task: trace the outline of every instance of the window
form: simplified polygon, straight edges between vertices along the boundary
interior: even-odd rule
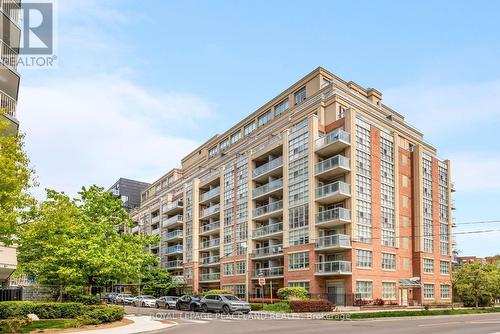
[[[237,262],[236,263],[236,274],[245,274],[246,270],[246,262],[244,261],[239,261]]]
[[[236,244],[237,249],[236,250],[236,255],[245,255],[247,250],[246,243],[247,242],[240,242]]]
[[[234,133],[231,137],[231,144],[233,144],[240,140],[242,137],[241,132],[236,132],[238,133]]]
[[[216,146],[209,149],[209,158],[211,158],[215,156],[216,154],[217,156],[218,151],[218,147]]]
[[[396,300],[396,283],[394,282],[382,282],[382,299],[387,300]]]
[[[370,281],[357,281],[356,284],[356,292],[362,300],[363,299],[372,299],[373,283]]]
[[[348,108],[343,106],[339,106],[338,115],[337,114],[337,119],[341,119],[345,117],[345,114]]]
[[[189,267],[187,268],[185,268],[184,275],[187,278],[192,278],[193,276],[193,268]]]
[[[233,244],[224,244],[224,255],[225,257],[230,256],[232,255],[233,251]]]
[[[443,275],[449,275],[449,268],[450,266],[448,261],[440,261],[440,274]]]
[[[432,259],[424,258],[423,261],[423,265],[424,273],[433,273],[434,271],[434,260]]]
[[[450,285],[445,284],[441,284],[440,287],[440,295],[442,299],[450,299],[451,297],[451,292],[450,294],[451,288],[450,290]]]
[[[382,269],[387,270],[395,270],[396,268],[396,256],[395,254],[387,253],[382,253]]]
[[[307,281],[302,281],[298,282],[288,282],[288,286],[291,287],[301,287],[305,289],[309,292],[310,287],[310,283]]]
[[[229,138],[228,138],[224,140],[220,143],[220,150],[222,151],[226,149],[230,145]]]
[[[258,127],[262,127],[263,126],[271,120],[271,111],[267,111],[259,117],[258,118]]]
[[[434,297],[434,284],[424,284],[424,299],[433,299]]]
[[[309,227],[304,227],[306,228],[302,228],[294,230],[290,230],[289,233],[289,246],[293,246],[310,243],[309,242]]]
[[[288,99],[287,99],[276,105],[274,109],[275,109],[275,117],[277,117],[279,116],[287,110],[288,110]]]
[[[300,253],[295,253],[289,254],[289,269],[301,269],[308,268],[309,266],[309,253],[307,252],[302,252]]]
[[[304,87],[302,88],[294,94],[294,98],[295,104],[297,104],[305,100],[306,98],[306,88]]]
[[[224,275],[227,276],[233,275],[234,266],[233,263],[224,263],[224,267],[223,265],[224,271]]]
[[[256,130],[256,125],[255,121],[250,122],[252,123],[247,124],[244,128],[244,135],[246,136],[248,135],[255,130]]]
[[[367,250],[358,250],[360,249],[356,250],[356,266],[362,268],[371,268],[372,266],[372,252]]]

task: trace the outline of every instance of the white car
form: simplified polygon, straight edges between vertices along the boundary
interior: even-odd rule
[[[156,297],[148,295],[143,295],[141,296],[137,296],[134,300],[133,304],[137,307],[156,307],[157,303]]]

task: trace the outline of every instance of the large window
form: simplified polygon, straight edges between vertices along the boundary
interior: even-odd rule
[[[387,270],[395,270],[396,268],[396,255],[391,253],[382,253],[382,269]]]
[[[449,271],[450,265],[448,261],[440,261],[440,274],[443,275],[449,275]]]
[[[244,134],[245,136],[248,135],[255,130],[256,130],[256,125],[255,121],[250,122],[252,123],[247,124],[244,128]]]
[[[394,282],[382,282],[382,299],[387,300],[396,300],[396,283]]]
[[[447,299],[451,298],[451,289],[450,285],[445,284],[441,284],[440,287],[440,295],[442,299]]]
[[[218,148],[219,147],[215,146],[210,149],[209,150],[209,158],[211,158],[215,156],[215,154],[216,156],[218,152]]]
[[[246,270],[246,262],[244,261],[239,261],[237,262],[236,263],[236,274],[240,275],[241,274],[245,274]]]
[[[231,137],[231,144],[233,144],[240,140],[242,137],[242,136],[241,132],[236,132],[238,133],[234,133]]]
[[[357,281],[356,284],[356,292],[362,300],[363,299],[372,299],[373,293],[373,283],[370,281]]]
[[[224,140],[220,143],[220,150],[222,151],[226,149],[230,145],[229,138],[228,138]]]
[[[293,253],[288,255],[289,259],[289,269],[301,269],[308,268],[309,266],[309,252],[302,252],[300,253]]]
[[[275,106],[275,117],[277,117],[279,116],[287,110],[288,110],[289,105],[288,104],[288,99],[287,99],[283,101],[282,102]]]
[[[259,117],[258,118],[258,127],[264,126],[267,123],[271,120],[271,111],[267,111]]]
[[[297,282],[288,282],[288,286],[291,287],[301,287],[309,291],[310,287],[310,282],[308,281],[299,281]]]
[[[233,263],[224,263],[223,268],[224,275],[227,276],[233,275],[234,266]]]
[[[289,245],[291,246],[295,246],[309,243],[309,228],[307,227],[306,227],[298,229],[292,230],[289,231]]]
[[[434,271],[434,260],[432,259],[424,258],[423,261],[423,265],[424,273],[433,273]]]
[[[362,268],[371,268],[372,266],[372,252],[367,250],[363,250],[357,249],[356,252],[356,266]]]
[[[295,104],[297,104],[305,100],[306,98],[306,88],[304,87],[298,91],[294,94],[294,100]]]
[[[434,299],[434,284],[424,284],[424,299]]]

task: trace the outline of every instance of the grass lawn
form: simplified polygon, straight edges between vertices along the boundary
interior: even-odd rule
[[[21,329],[22,333],[28,333],[35,330],[54,329],[63,329],[75,327],[79,325],[78,321],[74,319],[50,319],[44,320],[34,321]]]
[[[500,313],[500,307],[489,307],[491,308],[468,309],[444,309],[432,310],[410,311],[389,311],[371,312],[355,313],[351,313],[349,318],[353,320],[364,319],[376,318],[399,317],[431,316],[448,315],[476,314],[481,313]],[[339,320],[337,319],[330,319],[333,320]]]

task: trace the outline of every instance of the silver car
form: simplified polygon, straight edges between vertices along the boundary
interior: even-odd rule
[[[156,302],[157,304],[157,308],[161,308],[174,309],[176,308],[176,304],[178,297],[168,296],[163,296],[159,298],[158,298]]]
[[[157,305],[157,301],[155,297],[154,296],[146,295],[141,295],[143,296],[138,296],[134,299],[133,304],[137,307],[156,307]]]
[[[246,314],[250,312],[250,305],[248,302],[242,301],[237,297],[233,295],[223,294],[210,294],[203,297],[200,302],[202,311],[205,312],[213,311],[218,312],[222,312],[228,314],[235,312],[241,312]]]

